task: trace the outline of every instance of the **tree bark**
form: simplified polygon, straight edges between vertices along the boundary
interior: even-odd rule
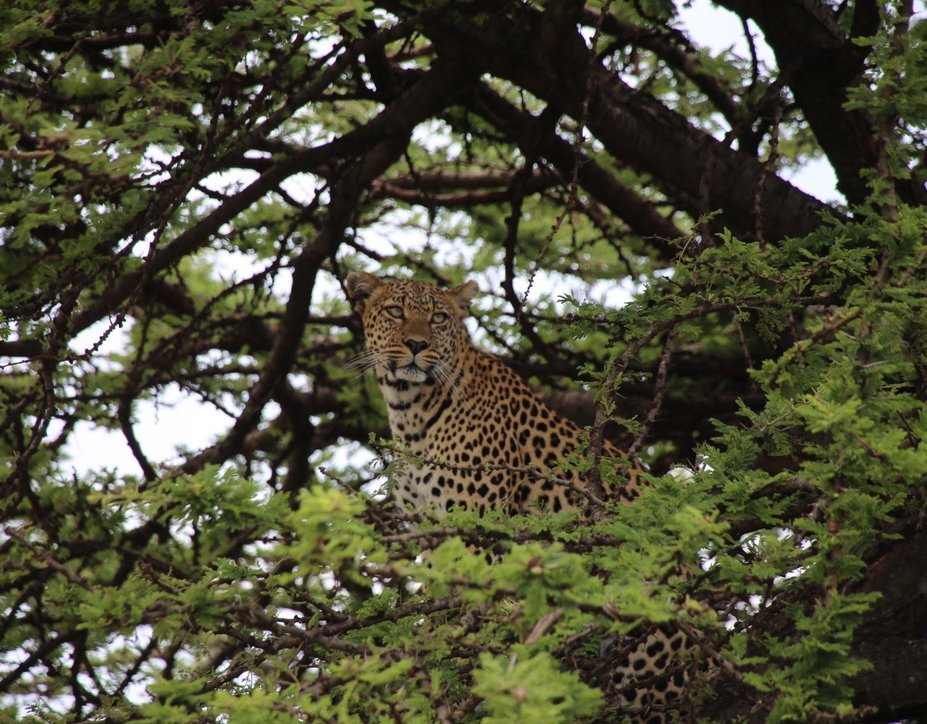
[[[762,227],[770,239],[805,235],[818,226],[826,205],[768,171],[752,156],[734,151],[649,96],[634,89],[604,68],[594,57],[575,28],[563,33],[561,52],[546,55],[535,41],[542,23],[540,13],[525,9],[523,22],[515,24],[491,18],[477,27],[456,15],[427,23],[424,27],[442,53],[518,84],[586,126],[618,161],[652,177],[656,185],[695,217],[720,209],[721,219],[739,235],[751,237],[757,227],[756,211],[762,212]]]

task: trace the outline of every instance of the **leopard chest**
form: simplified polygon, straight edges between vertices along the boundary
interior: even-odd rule
[[[451,391],[433,384],[391,386],[383,383],[392,435],[399,448],[409,453],[394,481],[393,492],[399,503],[418,509],[434,508],[438,512],[444,512],[455,505],[481,511],[509,505],[520,475],[512,471],[521,464],[517,438],[506,419],[507,407],[489,398],[478,389]]]
[[[410,453],[392,489],[399,503],[418,509],[434,508],[441,512],[458,505],[483,512],[490,508],[502,508],[514,513],[540,509],[556,511],[576,509],[578,501],[568,488],[575,482],[573,470],[558,468],[558,462],[573,451],[579,439],[579,429],[543,405],[511,370],[490,355],[476,356],[459,386],[453,390],[429,380],[418,385],[384,377],[379,380],[387,403],[392,434],[399,448]],[[567,481],[567,486],[555,483],[539,471],[548,470]]]

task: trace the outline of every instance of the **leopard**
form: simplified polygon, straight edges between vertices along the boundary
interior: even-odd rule
[[[476,510],[483,514],[490,508],[500,508],[517,515],[530,511],[579,512],[589,505],[577,472],[562,462],[581,450],[581,428],[543,403],[522,378],[495,356],[473,345],[463,321],[479,288],[471,281],[450,290],[415,280],[386,282],[367,272],[351,272],[346,279],[348,295],[363,321],[367,350],[353,366],[372,367],[386,403],[389,424],[394,440],[412,455],[431,462],[404,470],[391,493],[402,507],[432,507],[444,511],[457,507]],[[632,501],[639,493],[635,479],[613,492],[623,500]],[[613,460],[622,457],[616,447],[605,440],[602,455]]]
[[[510,514],[575,512],[584,515],[595,496],[589,492],[589,481],[564,461],[588,449],[589,434],[544,403],[521,377],[496,356],[475,346],[464,323],[480,287],[472,280],[451,289],[416,280],[386,280],[368,271],[351,271],[344,280],[348,299],[361,319],[367,348],[354,361],[353,366],[372,370],[385,400],[391,435],[419,464],[404,466],[395,477],[391,495],[400,507],[444,513],[458,507],[482,514],[499,508]],[[608,686],[622,692],[619,699],[642,714],[637,720],[660,722],[679,697],[686,680],[677,666],[667,665],[691,644],[680,632],[657,630],[645,635],[637,646],[619,656]],[[604,439],[601,459],[617,461],[628,474],[623,484],[605,487],[608,498],[630,504],[640,495],[640,478],[616,446]],[[655,683],[639,693],[633,682],[646,679]]]

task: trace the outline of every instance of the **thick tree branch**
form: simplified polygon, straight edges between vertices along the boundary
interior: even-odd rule
[[[839,187],[850,203],[860,204],[868,197],[868,188],[860,171],[877,166],[880,151],[871,122],[862,110],[845,108],[848,87],[860,84],[869,48],[855,44],[840,28],[830,6],[822,2],[800,2],[793,0],[770,4],[761,0],[719,0],[719,4],[758,24],[776,55],[780,67],[797,101],[836,173]],[[878,27],[878,14],[870,0],[858,0],[852,29],[854,37],[872,35]],[[908,182],[898,182],[899,193],[908,203],[925,203],[924,191]]]
[[[733,91],[725,81],[704,67],[694,50],[681,32],[671,29],[659,30],[638,26],[609,14],[604,19],[602,27],[618,44],[631,45],[649,50],[670,66],[689,78],[698,89],[702,91],[724,117],[731,127],[736,127],[744,112],[734,99]],[[593,26],[598,20],[597,14],[587,9],[582,16],[583,23],[588,26]]]
[[[347,157],[354,157],[386,138],[403,137],[409,133],[409,122],[419,122],[436,110],[426,97],[437,92],[433,87],[435,71],[431,71],[408,92],[368,123],[327,143],[301,150],[275,162],[257,179],[236,194],[229,197],[207,216],[152,255],[143,268],[125,275],[110,285],[98,299],[75,315],[71,322],[71,328],[76,334],[105,316],[114,313],[120,303],[141,291],[143,281],[170,267],[209,242],[221,227],[278,187],[280,183],[294,174],[314,171],[320,166],[326,165]]]
[[[0,357],[22,357],[29,358],[38,356],[44,350],[44,346],[38,341],[29,339],[22,339],[18,340],[0,340]]]
[[[204,465],[227,459],[241,450],[246,437],[257,425],[264,406],[293,363],[307,316],[316,275],[323,261],[334,254],[341,242],[345,229],[354,221],[358,200],[380,174],[401,157],[414,127],[449,103],[462,89],[467,75],[449,64],[437,62],[423,78],[367,126],[363,137],[367,140],[373,133],[369,127],[377,128],[381,139],[354,165],[348,168],[332,188],[327,214],[317,237],[299,253],[294,265],[293,284],[287,303],[280,329],[260,377],[250,391],[248,402],[224,440],[186,461],[180,468],[185,472],[197,471]]]
[[[505,188],[513,182],[513,174],[484,173],[459,174],[455,173],[392,176],[377,180],[373,185],[373,194],[431,208],[444,207],[448,208],[476,206],[481,204],[502,203],[511,197],[511,193]],[[561,183],[555,174],[540,170],[536,170],[525,182],[525,191],[532,193],[545,190]]]
[[[478,111],[524,149],[531,143],[537,143],[539,153],[544,157],[566,178],[572,178],[575,169],[579,184],[617,217],[621,218],[638,234],[648,239],[669,260],[677,251],[668,241],[681,237],[682,233],[671,220],[658,212],[656,208],[618,180],[615,175],[584,154],[577,157],[574,147],[551,130],[539,129],[530,113],[520,111],[485,85],[478,88]]]
[[[764,176],[763,163],[728,148],[652,98],[628,86],[597,63],[590,63],[590,52],[577,32],[564,40],[564,52],[549,57],[539,52],[532,29],[538,22],[536,15],[526,9],[524,21],[515,26],[492,19],[478,27],[465,25],[456,15],[452,26],[436,20],[425,27],[436,43],[468,63],[514,82],[547,101],[558,105],[575,118],[581,117],[585,88],[591,87],[586,124],[612,155],[638,170],[652,175],[656,184],[672,196],[683,198],[693,216],[721,208],[723,220],[739,234],[749,237],[755,228],[755,192]],[[804,235],[819,225],[824,204],[772,174],[767,176],[760,195],[764,216],[762,225],[771,239]],[[708,208],[699,208],[701,180],[707,168],[711,175],[707,178]]]

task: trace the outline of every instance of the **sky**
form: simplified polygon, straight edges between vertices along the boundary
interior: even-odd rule
[[[210,405],[203,404],[171,385],[155,401],[138,404],[135,409],[136,433],[148,459],[168,465],[179,462],[178,447],[196,451],[213,443],[216,436],[228,427],[231,420]],[[84,423],[78,425],[68,446],[71,464],[78,474],[92,469],[109,468],[124,474],[140,474],[139,468],[120,433],[103,429],[95,425]],[[696,44],[719,53],[732,50],[746,56],[747,47],[740,21],[734,14],[714,7],[708,0],[696,0],[680,11],[680,26],[685,27]],[[828,162],[821,160],[805,164],[793,176],[786,176],[793,184],[824,201],[841,200],[835,186],[835,176]],[[75,343],[73,348],[79,352],[95,344],[106,324],[90,327]],[[122,344],[123,336],[115,332],[104,343],[100,354],[117,352]],[[754,27],[754,35],[760,57],[772,60],[772,52]],[[232,259],[226,262],[228,275],[248,273],[243,269],[236,270],[237,262]],[[535,285],[532,296],[545,293],[543,281]],[[271,402],[265,416],[273,417],[276,411]]]

